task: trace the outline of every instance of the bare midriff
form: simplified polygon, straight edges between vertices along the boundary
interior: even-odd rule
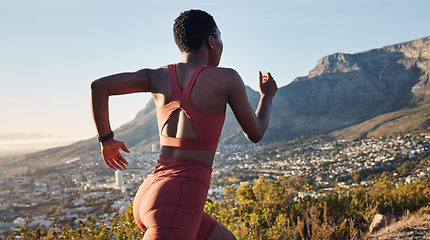
[[[195,161],[200,162],[210,167],[212,167],[214,158],[216,151],[191,150],[185,150],[179,149],[163,146],[161,146],[160,153],[160,155],[168,157],[173,157],[178,158],[187,159]]]

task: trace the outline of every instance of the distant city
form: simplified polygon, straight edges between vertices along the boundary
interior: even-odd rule
[[[79,220],[85,221],[87,214],[110,227],[113,216],[123,212],[132,201],[138,188],[154,166],[158,155],[156,145],[151,153],[143,153],[133,152],[126,155],[129,164],[124,171],[114,171],[105,166],[100,154],[83,155],[24,168],[8,178],[1,177],[2,185],[0,189],[0,233],[16,231],[23,225],[33,228],[39,226],[48,228],[52,231],[60,231],[65,226],[74,226]],[[225,185],[221,184],[226,176],[241,174],[245,176],[263,176],[267,179],[276,179],[280,177],[289,177],[304,176],[312,185],[311,189],[304,189],[296,192],[296,199],[306,196],[323,197],[325,189],[330,189],[336,185],[345,189],[372,185],[372,180],[359,174],[378,172],[378,169],[392,169],[406,161],[422,158],[430,154],[430,135],[417,135],[407,134],[393,137],[384,137],[348,140],[327,140],[316,138],[303,143],[283,142],[264,145],[223,145],[218,148],[213,169],[212,182],[208,197],[215,201],[223,201],[222,195]],[[390,176],[396,178],[400,182],[409,183],[416,180],[429,178],[430,166],[420,164],[406,171],[396,170],[389,172]],[[246,184],[255,179],[242,179],[236,175],[236,180],[226,182],[233,185]],[[18,156],[0,159],[3,162],[12,162],[27,156]],[[7,169],[0,169],[5,174]]]

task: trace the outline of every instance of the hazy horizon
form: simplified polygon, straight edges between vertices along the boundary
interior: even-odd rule
[[[63,136],[43,135],[35,133],[30,134],[24,133],[17,133],[15,134],[0,134],[0,157],[6,157],[30,153],[57,147],[66,146],[75,142],[82,140],[82,139]]]

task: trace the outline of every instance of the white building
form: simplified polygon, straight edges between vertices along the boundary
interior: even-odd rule
[[[123,185],[123,172],[119,170],[116,170],[115,173],[115,188],[120,189],[122,189]]]
[[[159,152],[159,145],[157,144],[152,144],[152,152],[154,152],[152,153]]]
[[[26,220],[26,219],[19,217],[17,218],[13,221],[14,224],[19,227],[25,224]]]

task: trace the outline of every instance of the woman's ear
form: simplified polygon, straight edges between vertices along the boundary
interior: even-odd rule
[[[213,36],[210,35],[207,39],[208,42],[207,43],[210,50],[213,50],[214,49]]]

